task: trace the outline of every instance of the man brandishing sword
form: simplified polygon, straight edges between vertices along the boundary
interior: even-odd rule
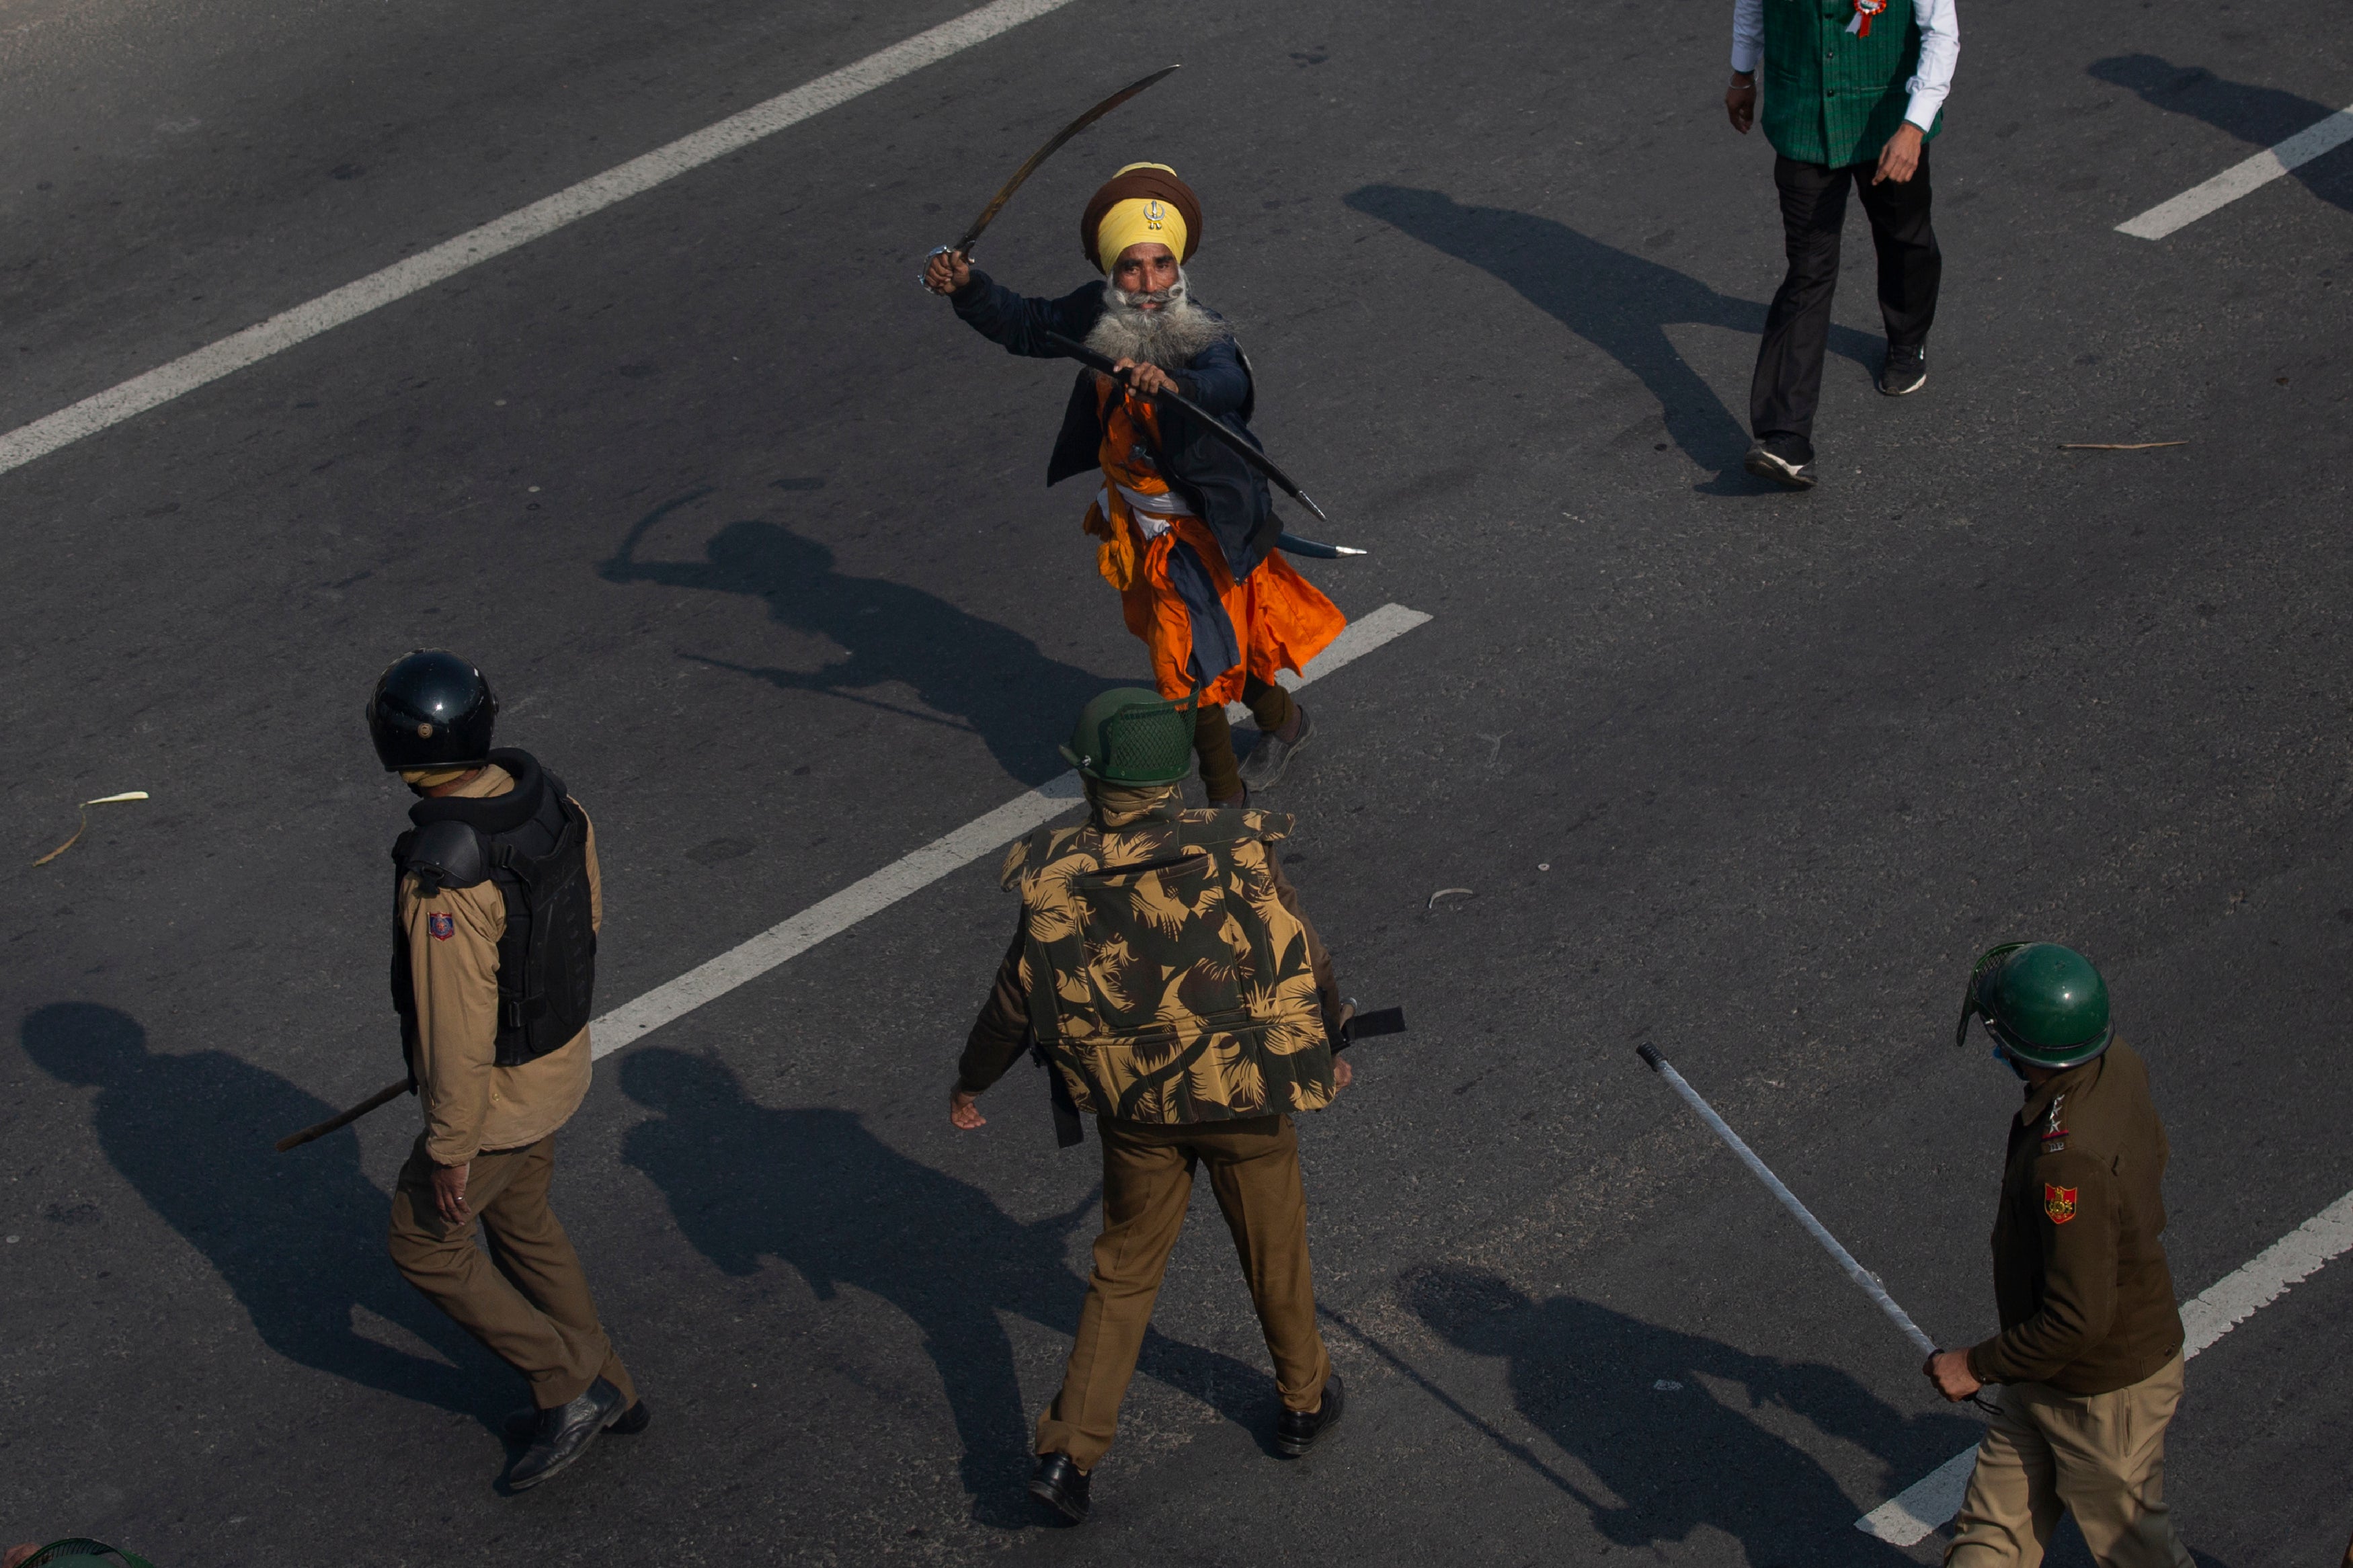
[[[1234,807],[1274,784],[1314,730],[1307,713],[1275,679],[1278,669],[1298,671],[1345,628],[1343,614],[1276,552],[1281,534],[1262,467],[1241,459],[1231,437],[1245,438],[1255,399],[1251,372],[1226,320],[1192,299],[1184,266],[1202,241],[1203,216],[1196,193],[1165,163],[1129,163],[1093,195],[1079,223],[1084,254],[1106,277],[1059,299],[1024,298],[973,268],[963,248],[944,248],[930,258],[923,280],[976,330],[1015,354],[1063,358],[1074,344],[1111,361],[1114,374],[1082,371],[1049,465],[1048,482],[1099,469],[1103,485],[1084,524],[1099,541],[1098,570],[1121,594],[1127,627],[1147,645],[1156,688],[1172,701],[1200,693],[1196,743],[1204,786],[1213,805]],[[1245,762],[1238,763],[1223,704],[1238,700],[1248,704],[1261,733]],[[1204,415],[1225,426],[1215,434],[1202,428]]]

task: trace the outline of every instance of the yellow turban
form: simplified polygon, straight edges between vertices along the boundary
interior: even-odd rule
[[[1137,163],[1123,167],[1095,195],[1082,218],[1082,230],[1091,256],[1105,274],[1112,272],[1123,252],[1140,242],[1164,244],[1179,261],[1188,259],[1200,239],[1199,205],[1191,189],[1166,164]]]

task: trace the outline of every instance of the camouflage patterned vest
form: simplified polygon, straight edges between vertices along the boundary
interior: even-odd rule
[[[1081,1111],[1156,1124],[1190,1124],[1322,1108],[1333,1096],[1333,1061],[1309,958],[1306,928],[1279,900],[1268,847],[1289,834],[1291,818],[1253,810],[1163,810],[1120,827],[1039,828],[1008,852],[1000,881],[1023,898],[1024,969],[1033,1032]]]

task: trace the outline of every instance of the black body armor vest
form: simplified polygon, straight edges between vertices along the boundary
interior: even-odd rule
[[[516,1067],[559,1048],[578,1034],[590,1019],[596,942],[586,867],[586,821],[558,779],[521,750],[491,750],[489,761],[513,774],[516,787],[507,795],[487,798],[443,797],[421,801],[409,811],[416,828],[401,836],[392,849],[396,882],[415,873],[427,896],[444,887],[471,887],[487,879],[497,884],[504,900],[505,926],[498,945],[496,1066]],[[396,920],[391,973],[393,1001],[401,1018],[404,1053],[414,1067],[417,1013],[407,937]]]

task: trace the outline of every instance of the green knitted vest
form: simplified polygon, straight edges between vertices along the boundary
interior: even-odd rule
[[[1839,167],[1874,160],[1902,123],[1909,97],[1905,85],[1915,70],[1922,42],[1910,0],[1888,0],[1887,10],[1873,18],[1870,37],[1859,37],[1844,30],[1855,14],[1852,0],[1764,0],[1764,73],[1762,115],[1767,139],[1779,154],[1797,161]],[[1926,133],[1931,138],[1941,129],[1942,112]]]

